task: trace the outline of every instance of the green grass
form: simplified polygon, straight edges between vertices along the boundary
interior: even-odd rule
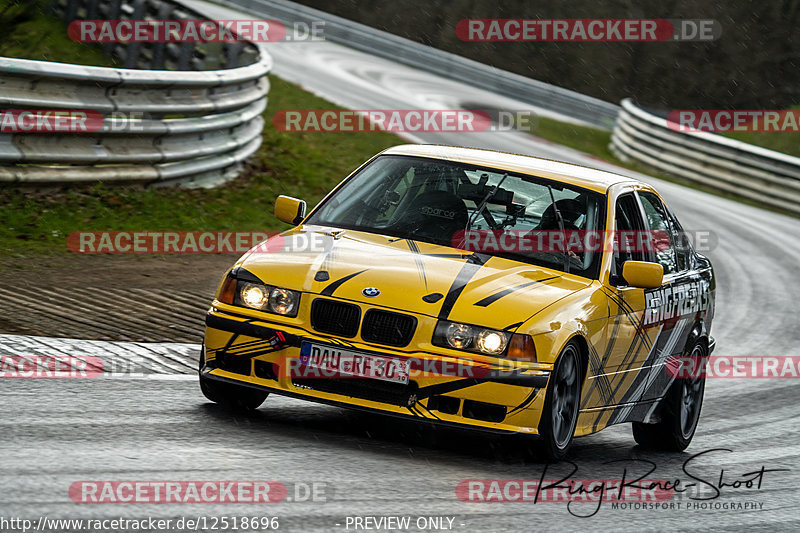
[[[66,25],[49,8],[51,2],[47,0],[0,0],[0,56],[28,59],[74,63],[96,66],[114,66],[114,62],[109,58],[104,56],[99,46],[74,42],[68,37]]]
[[[601,158],[606,159],[613,156],[607,148],[612,134],[608,131],[591,127],[562,122],[547,117],[538,117],[535,125],[531,132],[535,135],[556,143],[564,145]]]
[[[263,134],[263,145],[250,162],[244,176],[220,188],[191,190],[174,188],[146,189],[100,184],[54,191],[39,191],[4,188],[0,193],[0,256],[23,257],[29,254],[67,254],[66,236],[73,231],[131,230],[212,230],[267,231],[288,229],[272,213],[274,199],[279,193],[302,198],[312,206],[351,171],[377,152],[402,142],[398,137],[387,133],[292,133],[276,131],[271,122],[271,115],[278,109],[330,109],[336,106],[273,76],[269,96],[269,104],[264,116],[266,124]]]
[[[790,132],[733,132],[723,134],[724,136],[744,142],[795,156],[800,157],[800,133]],[[788,108],[792,110],[800,110],[800,105]]]

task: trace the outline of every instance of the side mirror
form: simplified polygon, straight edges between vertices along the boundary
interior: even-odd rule
[[[663,266],[657,263],[636,261],[625,261],[622,274],[623,279],[632,287],[645,288],[656,288],[661,286],[663,281]]]
[[[282,221],[294,225],[298,224],[305,218],[306,206],[306,202],[296,198],[281,195],[277,197],[274,207],[274,213],[277,218]]]

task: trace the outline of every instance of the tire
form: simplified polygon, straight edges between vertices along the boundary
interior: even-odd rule
[[[208,378],[201,372],[205,362],[204,354],[206,350],[202,346],[198,372],[200,388],[204,396],[209,400],[233,411],[251,411],[257,409],[266,399],[269,393],[243,386],[216,381]]]
[[[705,383],[705,378],[699,377],[676,378],[671,385],[661,404],[661,421],[655,424],[633,423],[632,428],[635,441],[641,446],[646,448],[677,452],[685,450],[689,445],[696,431],[702,406]],[[704,341],[693,336],[687,352],[690,357],[699,359],[707,356],[707,349]]]
[[[559,356],[547,387],[547,392],[539,427],[540,440],[538,444],[539,451],[545,460],[553,462],[561,460],[566,456],[574,436],[578,415],[582,377],[581,359],[578,347],[574,342],[569,342]]]

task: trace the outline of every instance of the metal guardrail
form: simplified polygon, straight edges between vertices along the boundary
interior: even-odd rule
[[[500,69],[422,44],[340,17],[286,0],[212,0],[217,3],[261,17],[276,19],[283,23],[324,21],[325,25],[325,38],[365,52],[399,62],[505,96],[579,120],[610,131],[620,108],[615,104]]]
[[[630,99],[625,99],[614,129],[610,147],[613,153],[622,160],[635,160],[662,171],[725,192],[800,215],[800,158],[773,151],[711,133],[675,131],[668,126],[667,120],[636,107]]]
[[[128,68],[105,68],[0,57],[0,109],[95,111],[105,116],[102,128],[95,132],[21,133],[0,134],[0,182],[34,185],[99,182],[132,182],[153,185],[211,186],[237,177],[242,163],[260,147],[263,124],[261,115],[265,108],[272,60],[260,46],[252,43],[115,43],[102,46]],[[78,19],[104,20],[119,19],[203,19],[199,13],[168,0],[60,0],[56,7],[67,22]],[[141,114],[141,120],[128,121],[125,128],[111,117],[113,113]]]

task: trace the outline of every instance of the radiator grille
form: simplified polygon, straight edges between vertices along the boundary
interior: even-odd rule
[[[351,304],[333,300],[321,299],[316,299],[312,304],[310,318],[312,327],[317,331],[330,334],[346,337],[354,337],[358,330],[360,315],[360,310],[358,306]]]
[[[361,334],[362,339],[368,342],[400,347],[408,345],[412,338],[416,327],[416,319],[412,316],[375,309],[371,309],[365,313]]]

